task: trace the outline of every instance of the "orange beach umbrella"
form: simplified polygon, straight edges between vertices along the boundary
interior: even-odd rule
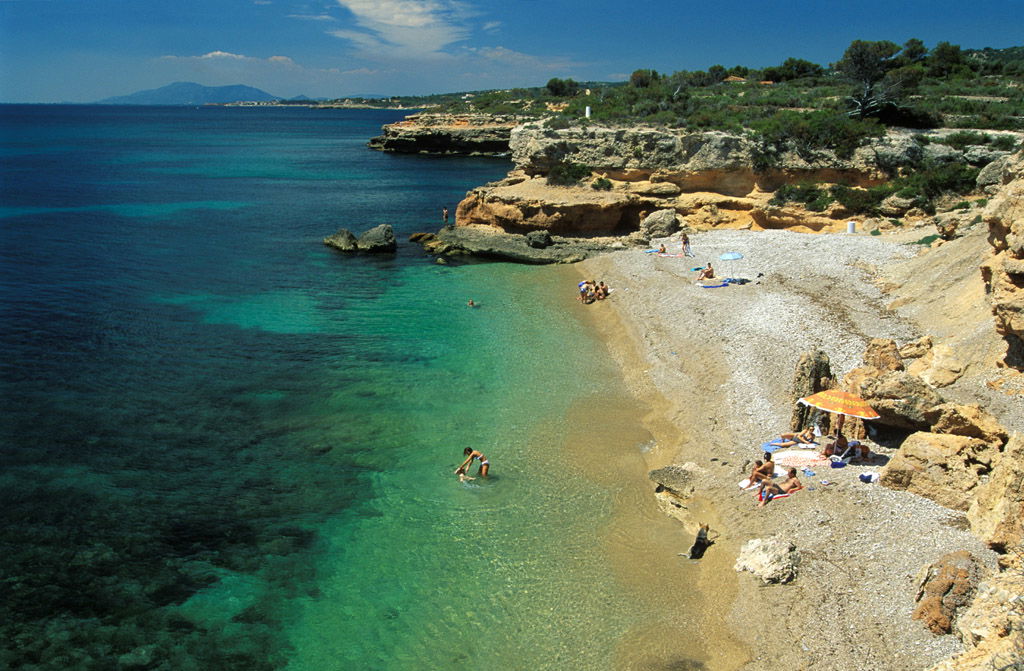
[[[875,419],[880,416],[868,403],[856,395],[837,389],[831,389],[815,393],[805,398],[798,399],[799,403],[829,412],[868,420]]]

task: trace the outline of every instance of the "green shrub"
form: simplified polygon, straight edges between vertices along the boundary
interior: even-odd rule
[[[919,239],[912,244],[923,245],[932,245],[930,244],[941,237],[936,234],[932,234]]]
[[[963,151],[966,147],[976,145],[983,145],[988,143],[992,140],[988,135],[972,131],[959,131],[957,132],[936,140],[937,143],[946,145],[958,150]]]
[[[570,162],[561,162],[554,165],[549,172],[546,179],[549,184],[566,186],[576,184],[583,179],[590,176],[591,172],[591,168],[583,165]]]
[[[931,142],[931,137],[921,134],[915,134],[913,137],[913,141],[918,144],[922,146],[928,146]]]
[[[982,198],[975,201],[974,202],[974,206],[977,207],[982,208],[988,205],[988,199],[986,198]]]
[[[954,205],[952,209],[959,210],[965,210],[970,208],[970,202],[966,201],[960,201]]]
[[[882,234],[881,230],[876,228],[876,229],[871,230],[869,234],[873,236],[879,236]]]
[[[892,193],[891,187],[885,185],[866,189],[852,187],[844,185],[836,185],[830,188],[831,196],[852,214],[875,214],[882,201]]]
[[[612,184],[610,180],[604,177],[600,177],[591,183],[591,187],[595,190],[602,190],[606,191],[611,190]]]
[[[797,185],[784,185],[776,191],[770,203],[779,207],[789,202],[798,202],[804,204],[808,210],[819,212],[824,210],[833,202],[833,198],[828,191],[813,184],[804,183]]]
[[[785,110],[777,112],[770,118],[752,123],[751,127],[763,138],[764,142],[780,151],[790,148],[807,161],[814,161],[817,157],[816,152],[825,149],[833,151],[839,158],[849,159],[857,147],[861,146],[867,138],[881,136],[884,131],[883,127],[873,120],[856,120],[837,112],[822,111],[806,113]]]
[[[1014,151],[1018,145],[1017,141],[1013,136],[1001,135],[991,139],[990,145],[992,148],[1003,151]]]
[[[891,224],[896,227],[902,227],[904,223],[900,220],[890,218],[892,219],[889,219],[890,224]]]
[[[920,197],[930,202],[945,194],[951,194],[960,195],[969,193],[974,189],[979,169],[972,167],[954,163],[923,163],[917,171],[895,180],[894,184],[901,196],[916,198]]]
[[[569,128],[571,125],[570,120],[564,117],[558,116],[546,119],[544,124],[546,128],[554,130],[560,130]]]

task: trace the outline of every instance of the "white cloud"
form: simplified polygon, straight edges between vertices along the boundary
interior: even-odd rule
[[[483,24],[482,29],[485,32],[492,33],[497,32],[498,28],[503,24],[499,21],[490,21]]]
[[[291,14],[286,17],[288,18],[319,22],[333,22],[337,20],[333,17],[327,14],[313,15]]]
[[[465,23],[470,11],[456,0],[336,0],[339,5],[351,12],[355,20],[356,30],[331,31],[330,35],[351,41],[361,57],[372,60],[420,59],[445,57],[445,47],[468,38],[470,32]]]
[[[564,70],[573,67],[574,63],[566,59],[546,59],[508,49],[502,46],[492,47],[466,48],[465,52],[499,64],[538,71]]]

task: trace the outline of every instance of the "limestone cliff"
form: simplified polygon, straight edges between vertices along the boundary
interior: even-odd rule
[[[768,202],[780,185],[807,182],[838,183],[867,187],[887,180],[886,169],[928,158],[969,162],[982,166],[1006,153],[967,150],[961,153],[945,145],[916,143],[913,132],[892,131],[843,158],[830,151],[782,153],[768,166],[762,165],[762,150],[752,137],[715,131],[688,131],[646,128],[617,128],[592,125],[553,129],[538,121],[512,128],[509,141],[514,168],[506,179],[470,191],[458,207],[457,225],[483,225],[518,234],[543,228],[560,235],[620,235],[637,230],[645,212],[673,208],[692,231],[719,228],[771,229],[784,228],[807,232],[843,230],[851,215],[835,202],[825,212],[813,213],[800,206],[776,207]],[[550,186],[545,179],[556,165],[570,163],[587,166],[593,173],[576,186]],[[892,202],[890,217],[904,214],[908,208]]]
[[[382,135],[372,138],[368,143],[371,148],[389,152],[446,155],[503,155],[508,153],[510,131],[524,120],[520,117],[477,114],[444,114],[422,113],[408,116],[402,121],[383,126]]]
[[[1007,160],[1000,163],[996,183],[988,187],[994,194],[983,214],[989,230],[989,241],[992,247],[992,255],[981,268],[991,303],[997,329],[1011,346],[1006,362],[1019,366],[1024,360],[1024,151]]]

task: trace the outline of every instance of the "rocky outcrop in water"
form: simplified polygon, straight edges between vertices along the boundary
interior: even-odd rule
[[[402,121],[383,126],[381,135],[371,139],[368,144],[370,148],[388,152],[442,155],[506,155],[509,151],[509,139],[512,128],[523,120],[514,116],[499,116],[480,114],[446,114],[422,113],[408,116]]]
[[[362,233],[358,238],[347,229],[343,228],[334,234],[323,239],[324,244],[340,251],[349,252],[359,251],[369,253],[391,253],[396,251],[397,245],[392,226],[388,224],[381,224]]]
[[[596,238],[592,239],[556,236],[543,231],[534,231],[524,234],[507,234],[489,227],[448,226],[443,228],[435,234],[414,234],[415,241],[420,243],[428,253],[441,256],[456,255],[469,255],[497,260],[537,265],[559,263],[574,263],[599,253],[625,248],[624,242],[616,238]]]

